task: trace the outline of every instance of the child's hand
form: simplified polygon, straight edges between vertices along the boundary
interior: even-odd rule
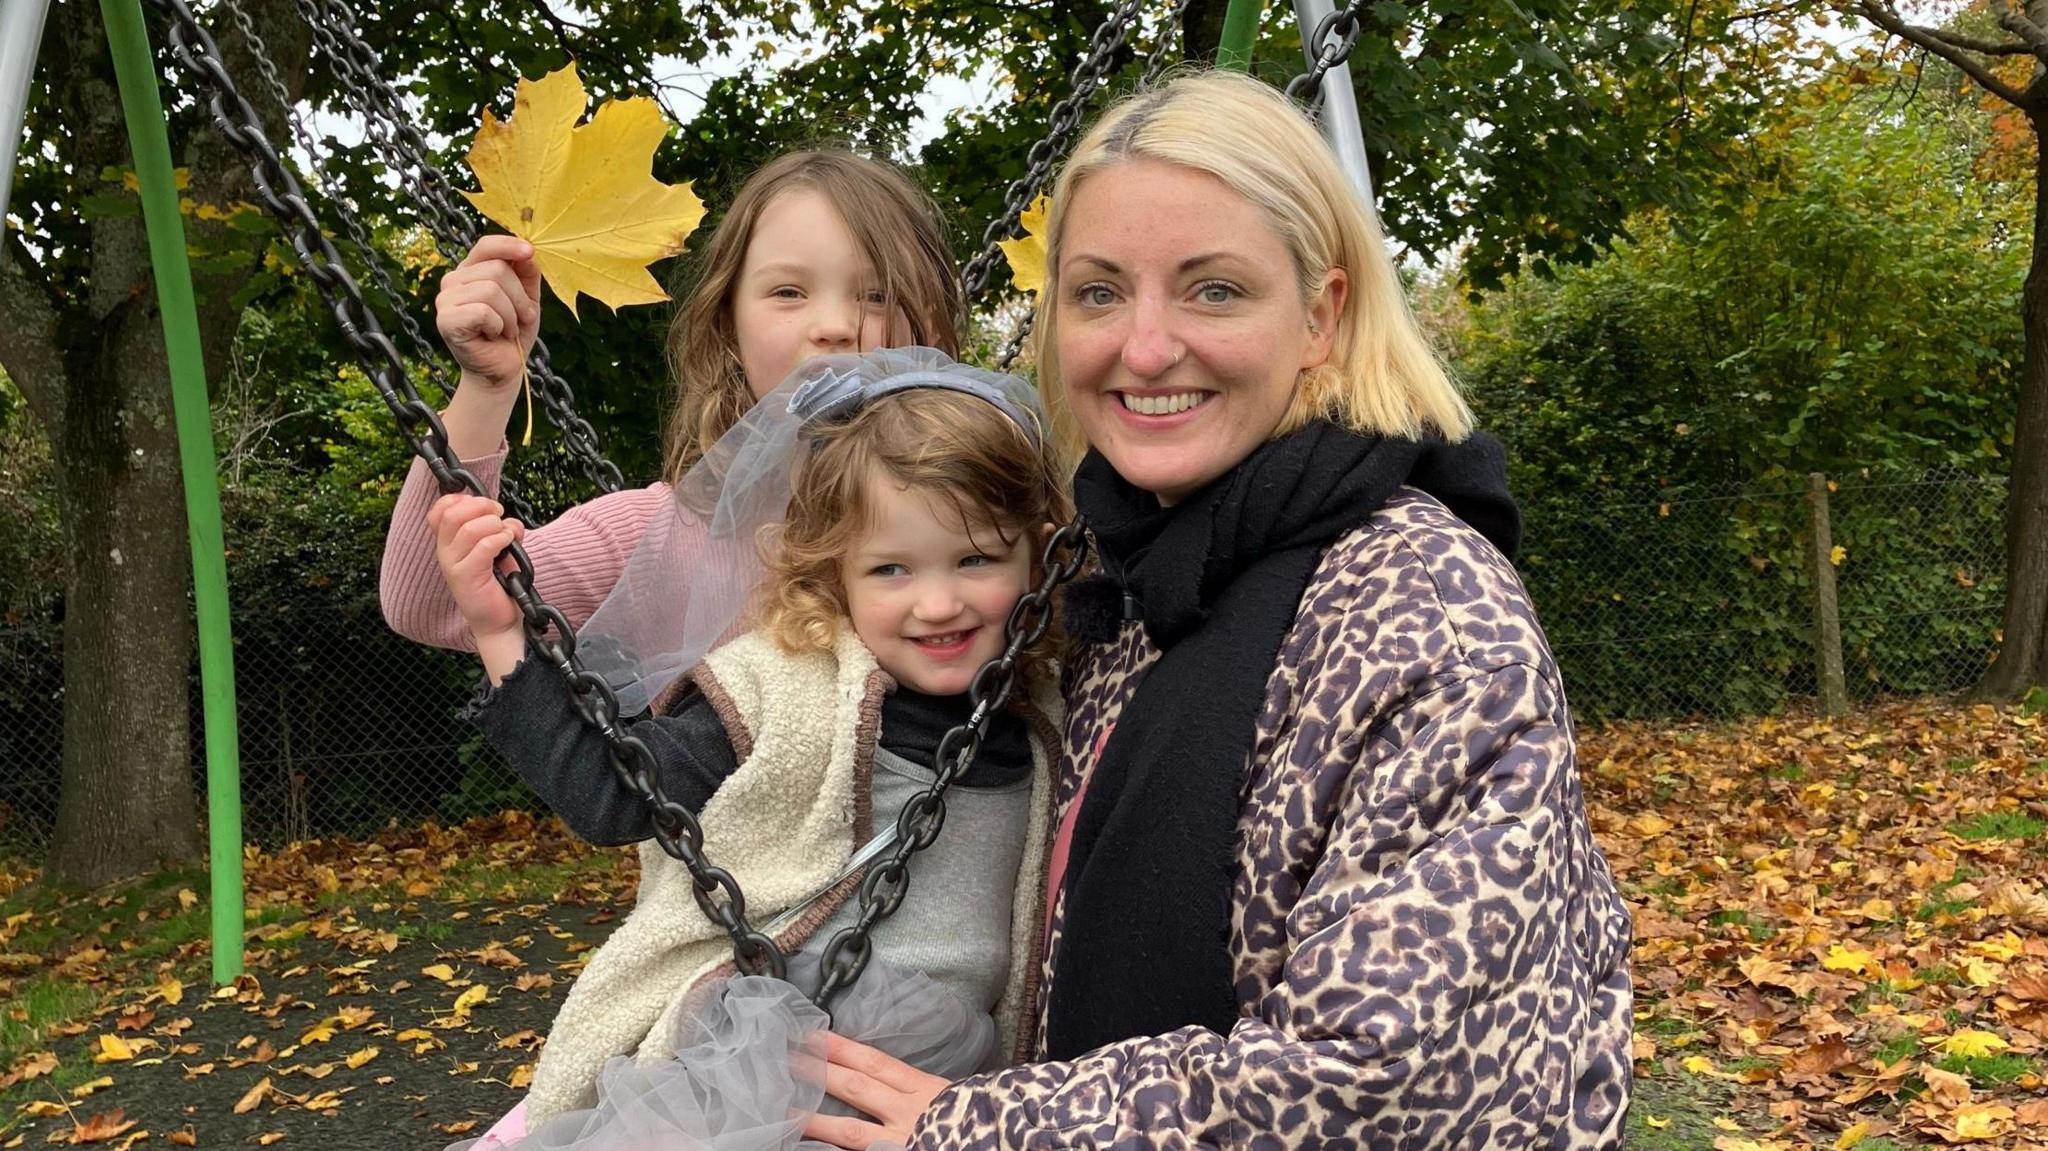
[[[504,516],[502,505],[483,497],[460,493],[441,496],[430,508],[426,520],[436,536],[436,557],[451,593],[480,650],[494,637],[520,634],[522,618],[518,607],[495,579],[496,559],[506,546],[524,537],[524,525]]]
[[[528,351],[537,337],[540,311],[540,273],[530,244],[511,235],[490,235],[479,239],[460,265],[443,276],[435,302],[436,326],[443,340],[462,369],[465,384],[478,383],[492,389],[506,389],[520,384]]]

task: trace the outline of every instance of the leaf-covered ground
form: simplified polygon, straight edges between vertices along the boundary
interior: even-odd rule
[[[1596,829],[1636,914],[1637,1101],[1629,1122],[1632,1145],[1649,1148],[2048,1147],[2048,718],[2017,710],[1916,703],[1833,721],[1769,719],[1729,725],[1626,725],[1582,733],[1582,762]],[[435,1147],[479,1132],[516,1099],[569,982],[632,898],[632,854],[583,848],[556,823],[513,814],[457,827],[393,831],[370,843],[318,842],[248,857],[250,973],[233,988],[208,989],[204,875],[174,870],[113,890],[79,895],[0,875],[0,1149],[65,1144],[354,1148]]]
[[[2048,1147],[2048,894],[2048,718],[2019,709],[1900,704],[1833,721],[1769,719],[1727,726],[1620,726],[1583,734],[1582,759],[1595,828],[1636,914],[1638,1099],[1629,1124],[1637,1146],[1747,1148],[1954,1145]]]
[[[441,1146],[480,1132],[517,1099],[569,983],[630,902],[635,878],[631,853],[589,849],[558,824],[515,813],[462,826],[393,832],[372,843],[314,842],[246,860],[250,921],[247,973],[232,987],[210,988],[202,875],[172,872],[112,891],[69,896],[28,886],[0,905],[0,1001],[0,1148],[63,1144],[311,1147],[339,1151]]]

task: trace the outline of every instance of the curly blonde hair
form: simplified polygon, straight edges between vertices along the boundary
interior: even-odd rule
[[[868,528],[871,484],[881,480],[948,502],[968,532],[993,531],[1008,546],[1038,547],[1043,525],[1065,523],[1073,514],[1060,463],[1034,444],[1010,418],[989,402],[959,392],[928,388],[894,392],[869,403],[850,419],[817,431],[793,481],[788,517],[763,539],[765,572],[755,624],[791,652],[832,648],[849,610],[841,566]],[[1025,653],[1025,681],[1034,685],[1050,681],[1059,638],[1051,630]],[[1034,555],[1033,580],[1042,575]]]

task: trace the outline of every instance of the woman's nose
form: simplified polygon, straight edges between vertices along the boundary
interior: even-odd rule
[[[1141,379],[1152,379],[1163,375],[1185,356],[1184,346],[1172,331],[1167,310],[1159,304],[1141,299],[1132,310],[1130,327],[1122,347],[1122,359],[1127,371]]]

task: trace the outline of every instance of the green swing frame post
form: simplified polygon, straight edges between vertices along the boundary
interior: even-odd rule
[[[229,983],[243,972],[244,890],[238,736],[223,529],[213,439],[192,280],[175,185],[167,129],[140,0],[100,0],[136,168],[171,379],[192,559],[203,704],[209,820],[212,975],[216,983]]]
[[[1248,72],[1265,4],[1264,0],[1229,0],[1216,59],[1217,67]]]

